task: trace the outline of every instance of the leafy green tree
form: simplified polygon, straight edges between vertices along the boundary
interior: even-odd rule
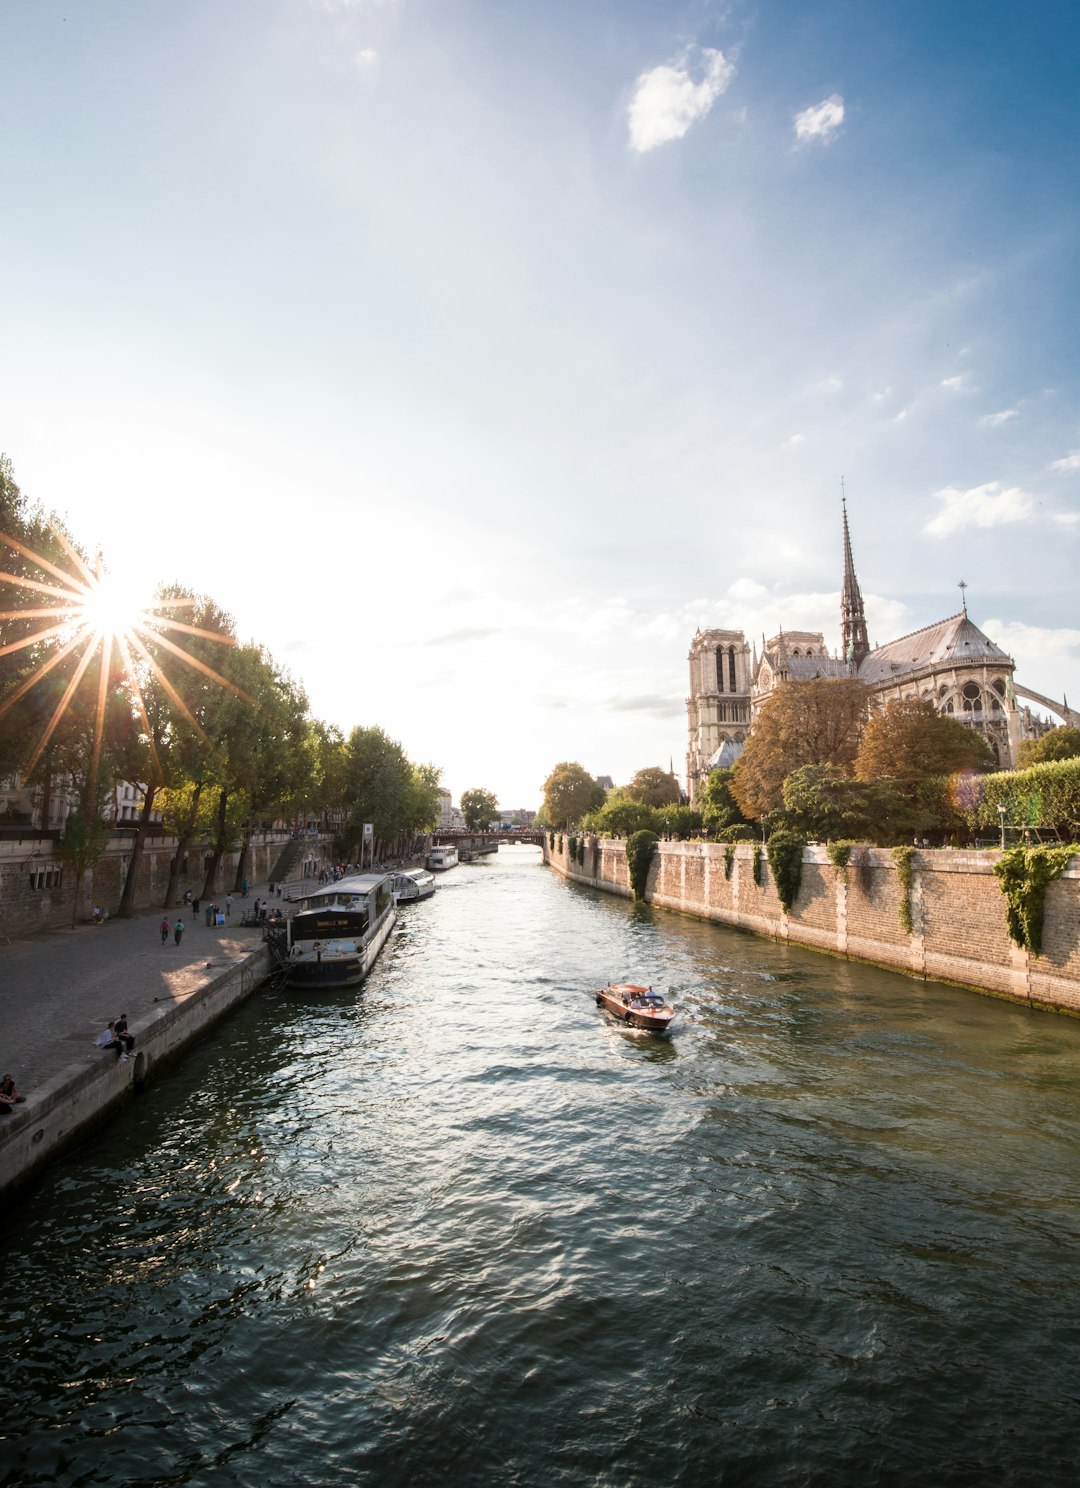
[[[557,828],[566,829],[579,823],[585,815],[601,806],[604,800],[604,792],[595,779],[576,762],[561,762],[554,767],[544,784],[543,805],[542,812],[548,823]]]
[[[441,769],[432,763],[412,765],[412,779],[406,816],[407,830],[413,834],[430,832],[438,825],[440,810],[440,799]]]
[[[734,773],[733,766],[708,772],[697,791],[695,804],[701,812],[704,829],[713,834],[745,820],[733,793],[732,788]]]
[[[657,808],[661,819],[664,835],[683,841],[701,834],[703,824],[701,812],[687,805],[677,804],[661,808]]]
[[[783,783],[784,817],[794,831],[808,838],[822,840],[865,836],[870,829],[871,811],[866,784],[853,780],[835,764],[804,765],[790,774]]]
[[[814,679],[784,683],[766,699],[754,729],[734,767],[732,792],[743,814],[756,821],[783,805],[783,781],[802,765],[832,764],[850,772],[860,743],[866,715],[868,693],[864,684],[854,678]]]
[[[412,767],[401,745],[377,727],[357,727],[352,730],[346,745],[344,784],[346,818],[339,837],[340,851],[351,860],[359,857],[363,840],[362,829],[365,822],[372,822],[378,851],[395,840],[407,829],[413,779]]]
[[[1037,764],[1080,757],[1080,729],[1068,725],[1054,728],[1036,739],[1026,740],[1020,744],[1017,757],[1017,769],[1025,769]]]
[[[866,725],[855,761],[855,774],[862,780],[889,778],[909,784],[931,777],[948,775],[963,770],[988,768],[993,762],[989,748],[982,736],[955,719],[939,713],[931,702],[913,698],[890,701],[882,711],[873,715]]]
[[[481,788],[473,788],[462,793],[460,807],[466,826],[470,830],[476,830],[489,825],[498,816],[498,801],[496,796],[491,792]]]
[[[624,789],[624,793],[629,799],[648,806],[659,807],[679,804],[681,800],[681,791],[674,775],[664,771],[659,767],[647,767],[636,772],[629,784]]]
[[[608,837],[629,837],[638,831],[647,831],[658,837],[663,830],[663,815],[658,809],[629,798],[624,790],[616,789],[609,792],[602,806],[586,815],[581,823],[584,830]]]

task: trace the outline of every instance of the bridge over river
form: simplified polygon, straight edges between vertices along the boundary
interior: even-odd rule
[[[528,828],[497,832],[477,832],[464,829],[440,830],[432,834],[432,845],[453,845],[481,854],[495,852],[501,844],[520,843],[543,846],[544,833],[538,829]]]

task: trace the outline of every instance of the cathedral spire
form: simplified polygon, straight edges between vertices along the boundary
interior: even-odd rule
[[[845,496],[842,500],[843,522],[844,569],[841,599],[842,645],[844,658],[855,672],[870,650],[867,634],[863,600],[853,564]]]

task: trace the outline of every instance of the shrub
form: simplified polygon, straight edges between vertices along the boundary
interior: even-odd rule
[[[759,830],[749,823],[737,823],[720,830],[717,835],[717,841],[736,842],[756,840]]]
[[[773,832],[768,841],[768,857],[778,896],[785,912],[790,912],[797,896],[801,880],[803,854],[806,844],[805,838],[795,832],[784,829]]]
[[[852,850],[855,844],[849,841],[835,841],[827,844],[827,853],[835,868],[846,876],[846,869],[851,857]]]
[[[644,900],[649,872],[659,839],[655,833],[645,829],[633,833],[627,841],[626,852],[630,881],[634,898],[638,900]]]
[[[1071,839],[1080,825],[1080,759],[1069,759],[1034,765],[1028,769],[1001,772],[964,781],[957,789],[958,804],[971,828],[997,829],[1000,824],[999,806],[1005,806],[1006,825],[1012,827],[1031,827],[1062,831]]]

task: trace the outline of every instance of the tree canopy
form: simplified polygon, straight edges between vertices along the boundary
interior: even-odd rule
[[[605,793],[596,780],[577,762],[560,762],[553,769],[545,781],[543,791],[543,815],[551,826],[565,829],[580,822],[583,817],[603,804]]]
[[[1024,769],[1037,764],[1080,757],[1080,729],[1067,725],[1054,728],[1037,739],[1025,740],[1020,744],[1017,757],[1017,769]]]
[[[460,807],[467,829],[474,830],[489,826],[498,817],[498,799],[492,792],[481,788],[476,788],[464,791],[460,799]]]
[[[659,807],[679,804],[681,799],[681,791],[675,776],[659,767],[647,767],[636,772],[629,784],[625,788],[625,794],[629,799],[648,806]]]
[[[908,698],[889,702],[882,711],[873,715],[866,725],[855,761],[855,775],[864,780],[888,778],[910,785],[930,777],[943,776],[967,769],[985,769],[993,764],[991,752],[983,737],[955,719],[939,713],[930,701]]]
[[[855,678],[815,679],[786,682],[768,697],[733,771],[732,792],[742,812],[754,821],[783,806],[783,781],[800,766],[831,764],[849,772],[854,762],[865,723],[868,693],[864,684]]]

